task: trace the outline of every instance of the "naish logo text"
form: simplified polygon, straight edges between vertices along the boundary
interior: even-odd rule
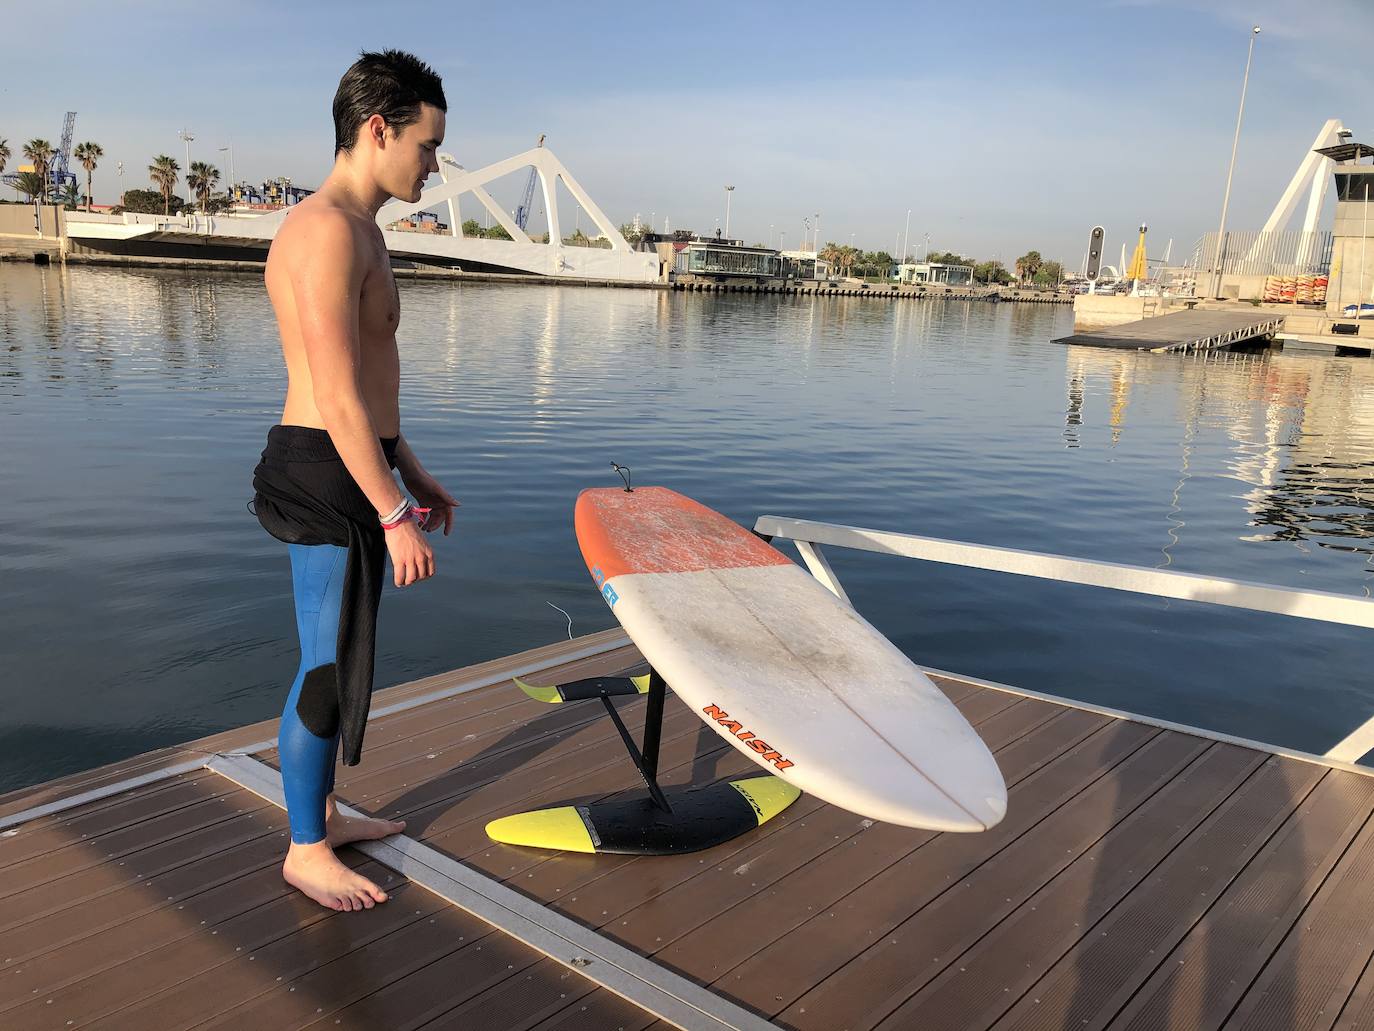
[[[727,731],[754,751],[764,760],[770,762],[779,770],[786,770],[795,764],[785,758],[769,744],[763,741],[750,731],[744,730],[741,723],[730,718],[728,713],[712,703],[702,709],[703,713],[717,722],[722,729]]]

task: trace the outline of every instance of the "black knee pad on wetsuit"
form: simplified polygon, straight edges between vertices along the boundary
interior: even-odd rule
[[[312,733],[321,738],[331,738],[339,731],[339,708],[336,663],[328,663],[307,672],[302,683],[296,707],[296,711],[303,725]]]

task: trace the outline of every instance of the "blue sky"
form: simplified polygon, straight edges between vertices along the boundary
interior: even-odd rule
[[[1090,226],[1106,225],[1109,261],[1142,219],[1150,224],[1152,256],[1172,237],[1176,258],[1217,223],[1251,21],[1260,25],[1229,222],[1232,228],[1259,228],[1325,118],[1341,117],[1359,139],[1374,141],[1374,79],[1365,60],[1374,42],[1374,4],[1370,0],[1060,3],[961,3],[849,6],[830,3],[561,4],[263,3],[204,5],[145,0],[63,3],[61,19],[6,16],[0,40],[0,133],[15,153],[34,135],[58,142],[64,111],[78,111],[76,140],[97,140],[107,154],[96,174],[95,198],[108,202],[127,186],[147,186],[146,166],[160,152],[185,160],[179,128],[193,130],[192,159],[214,159],[227,179],[227,156],[216,149],[232,142],[237,176],[256,181],[279,174],[316,186],[332,163],[330,102],[339,77],[360,49],[396,46],[416,52],[442,73],[450,106],[445,150],[472,169],[528,148],[539,134],[617,222],[636,215],[710,233],[724,213],[724,184],[732,183],[731,235],[797,245],[805,215],[821,212],[822,238],[891,250],[910,216],[910,251],[924,245],[1010,261],[1030,247],[1077,267]],[[518,182],[493,192],[513,207]]]

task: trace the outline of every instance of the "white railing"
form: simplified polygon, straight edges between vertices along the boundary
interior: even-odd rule
[[[1320,591],[1303,591],[1264,584],[973,544],[865,528],[765,515],[757,519],[754,530],[767,537],[791,539],[815,577],[847,604],[849,600],[820,548],[826,545],[1167,598],[1205,603],[1374,629],[1374,600]],[[1325,757],[1340,762],[1352,763],[1374,748],[1374,717],[1325,753]]]

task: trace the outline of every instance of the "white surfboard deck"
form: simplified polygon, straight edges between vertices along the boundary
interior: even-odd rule
[[[732,521],[668,489],[584,490],[577,504],[578,537],[589,568],[621,625],[678,696],[731,744],[763,768],[826,801],[863,816],[894,824],[945,831],[981,831],[996,825],[1006,812],[1006,787],[995,759],[962,714],[901,651],[800,567]]]

